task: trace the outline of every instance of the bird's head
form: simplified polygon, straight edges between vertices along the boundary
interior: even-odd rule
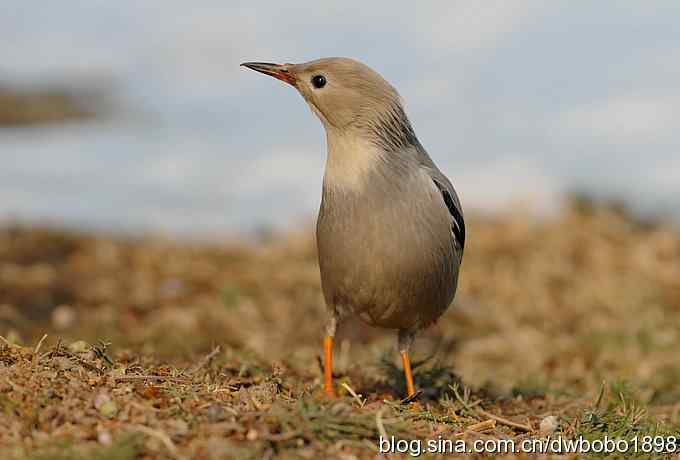
[[[347,130],[351,128],[368,129],[382,123],[389,123],[394,117],[401,118],[408,124],[397,91],[379,74],[361,62],[347,58],[326,58],[299,64],[276,64],[256,62],[248,62],[241,65],[287,82],[296,88],[319,118],[327,129]]]

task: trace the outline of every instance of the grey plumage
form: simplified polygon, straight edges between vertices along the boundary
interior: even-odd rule
[[[335,187],[324,182],[321,208],[317,224],[317,237],[322,284],[327,306],[341,316],[354,313],[370,324],[388,328],[414,330],[427,326],[438,318],[450,304],[455,294],[459,267],[463,249],[462,243],[456,240],[452,227],[456,225],[437,184],[457,202],[457,197],[450,183],[416,145],[389,157],[370,173],[361,189]]]
[[[316,231],[322,287],[329,313],[326,333],[332,337],[340,320],[347,315],[356,315],[369,324],[399,330],[399,350],[406,354],[416,331],[436,321],[452,302],[455,294],[465,241],[465,225],[460,201],[450,181],[437,167],[420,143],[409,121],[397,91],[378,74],[363,64],[347,58],[328,58],[301,64],[285,64],[245,63],[246,66],[288,82],[295,86],[325,126],[327,141],[327,161]]]

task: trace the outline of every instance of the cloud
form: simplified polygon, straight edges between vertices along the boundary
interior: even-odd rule
[[[649,97],[630,95],[618,96],[571,109],[564,113],[557,119],[555,129],[559,131],[565,131],[567,136],[591,136],[602,140],[610,144],[628,144],[632,143],[641,144],[663,140],[680,132],[680,98],[675,96],[667,97]]]
[[[502,211],[505,207],[519,203],[526,205],[532,211],[543,214],[550,214],[557,210],[564,196],[565,189],[560,180],[529,161],[521,155],[504,157],[495,161],[467,168],[456,175],[454,183],[463,204],[468,209],[478,209],[486,211]]]
[[[673,201],[677,203],[677,198],[680,194],[680,149],[675,152],[674,159],[652,167],[649,175],[652,182],[654,184],[653,191],[663,197],[676,197]]]
[[[240,191],[249,192],[256,190],[276,188],[295,188],[307,190],[313,186],[320,185],[323,174],[323,159],[325,155],[322,151],[318,152],[305,152],[300,149],[292,149],[288,147],[273,151],[249,162],[244,171],[239,172],[236,185]]]
[[[484,48],[495,49],[499,42],[515,31],[526,21],[547,10],[547,3],[534,1],[512,2],[497,0],[481,2],[459,1],[446,2],[446,7],[429,5],[421,9],[416,15],[420,20],[419,28],[427,38],[427,44],[441,50],[478,51]]]

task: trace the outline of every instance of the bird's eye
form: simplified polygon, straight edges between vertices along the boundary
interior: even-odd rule
[[[312,77],[311,81],[313,86],[318,89],[323,88],[326,84],[326,78],[322,75],[316,75]]]

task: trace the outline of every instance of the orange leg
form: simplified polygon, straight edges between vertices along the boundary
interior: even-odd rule
[[[414,396],[415,392],[414,383],[408,351],[402,351],[401,354],[403,366],[404,373],[406,382],[408,397]]]
[[[332,363],[333,341],[333,337],[328,335],[324,337],[323,345],[324,353],[324,392],[327,396],[332,398],[335,397],[335,392],[333,387],[332,376],[332,370],[333,368]]]

